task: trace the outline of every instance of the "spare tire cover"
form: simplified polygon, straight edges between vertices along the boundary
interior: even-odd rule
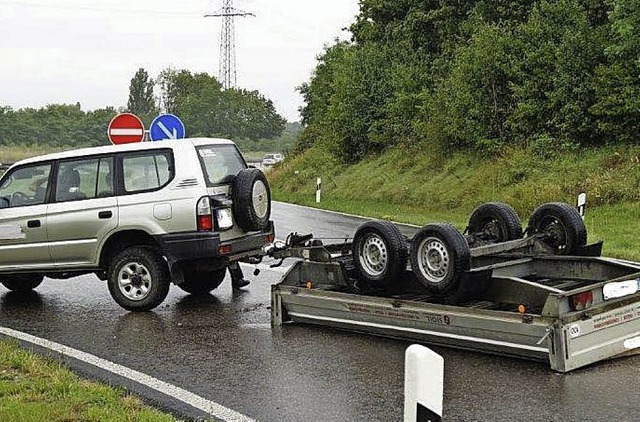
[[[271,209],[271,196],[269,186],[266,178],[263,172],[255,168],[250,168],[240,171],[235,180],[232,187],[233,212],[236,223],[245,231],[263,230],[268,226]]]

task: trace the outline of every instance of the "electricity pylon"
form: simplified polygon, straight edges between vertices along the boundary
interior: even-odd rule
[[[237,84],[236,62],[235,49],[235,27],[234,23],[235,17],[240,17],[255,16],[254,14],[237,9],[233,7],[233,0],[223,0],[223,5],[221,9],[213,13],[204,15],[207,17],[223,18],[223,25],[221,30],[219,78],[222,84],[224,89],[235,88]]]

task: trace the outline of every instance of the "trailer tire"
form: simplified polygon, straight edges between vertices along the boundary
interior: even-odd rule
[[[537,208],[530,217],[527,231],[529,236],[543,234],[543,242],[553,250],[556,255],[571,255],[576,253],[582,246],[586,245],[587,239],[587,231],[584,223],[578,211],[569,204],[561,202],[545,203]]]
[[[459,289],[462,273],[470,268],[470,249],[463,235],[451,225],[447,223],[437,223],[424,226],[413,238],[411,244],[410,257],[412,270],[417,280],[432,293],[440,296],[453,294]]]
[[[184,270],[184,281],[177,286],[184,291],[193,295],[204,295],[209,293],[221,285],[226,275],[226,267],[215,270]]]
[[[359,227],[354,236],[353,249],[354,263],[358,273],[375,287],[385,287],[402,274],[406,268],[407,260],[407,250],[405,239],[396,226],[390,222],[378,220],[366,222]]]
[[[481,205],[474,209],[469,220],[467,230],[470,247],[477,245],[498,243],[523,238],[523,233],[521,221],[515,210],[507,204],[498,202],[489,202]]]

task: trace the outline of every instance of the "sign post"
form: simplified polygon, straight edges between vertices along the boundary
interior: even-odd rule
[[[140,142],[143,140],[145,132],[143,123],[136,115],[129,113],[121,113],[114,117],[109,124],[108,129],[108,138],[112,144],[123,144]]]

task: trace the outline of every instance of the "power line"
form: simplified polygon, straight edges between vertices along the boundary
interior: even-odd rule
[[[235,52],[235,17],[240,17],[255,16],[254,14],[237,9],[233,7],[233,0],[223,0],[223,5],[221,9],[213,13],[204,15],[208,17],[222,18],[223,24],[221,31],[220,46],[220,55],[219,78],[222,83],[224,89],[235,88],[237,84],[236,59]]]

